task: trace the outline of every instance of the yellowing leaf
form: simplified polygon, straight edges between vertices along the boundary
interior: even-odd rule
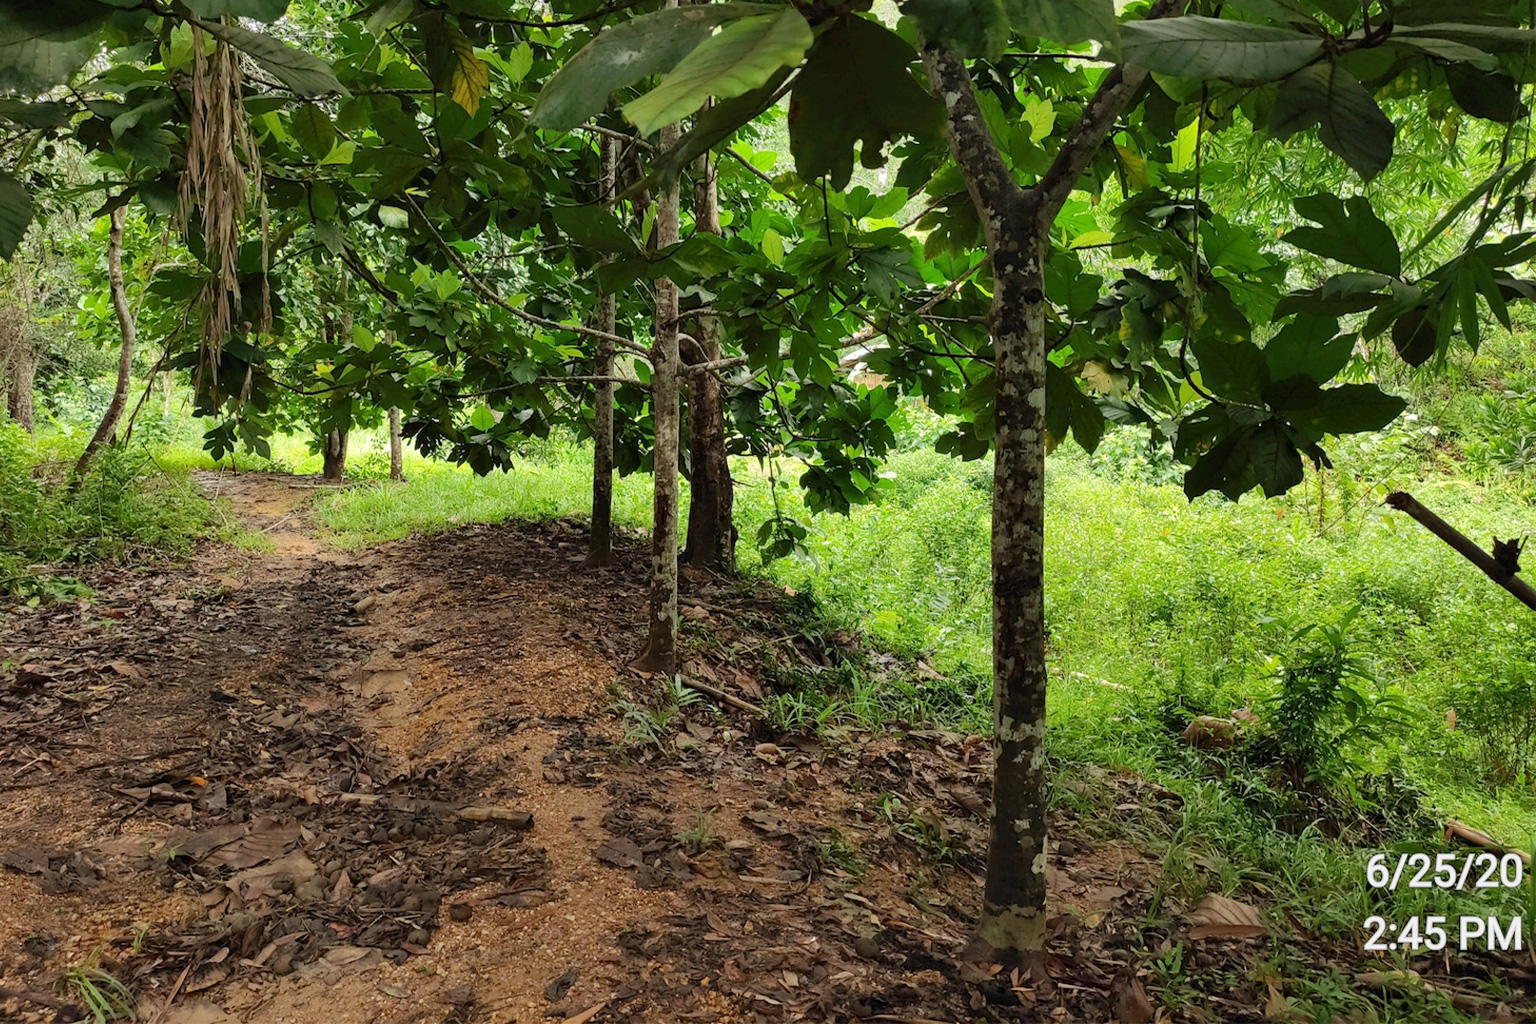
[[[453,101],[471,115],[476,114],[489,82],[489,68],[475,53],[472,44],[461,32],[454,31],[450,36],[450,42],[453,49],[453,62],[451,66],[450,94]]]

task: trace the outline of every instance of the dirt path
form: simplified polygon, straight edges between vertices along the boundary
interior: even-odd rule
[[[645,551],[621,545],[621,568],[583,573],[580,524],[478,526],[353,554],[328,549],[303,509],[314,486],[284,476],[204,474],[199,482],[274,543],[265,554],[211,545],[183,569],[98,574],[95,601],[0,616],[0,1020],[72,1020],[85,995],[65,972],[93,964],[132,990],[140,1019],[156,1024],[446,1022],[829,1020],[1107,1020],[1138,994],[1148,951],[1185,924],[1147,924],[1156,865],[1062,815],[1050,867],[1059,953],[1033,978],[978,970],[957,960],[976,912],[988,748],[979,738],[927,731],[827,745],[780,736],[700,702],[666,715],[662,683],[625,673],[624,659],[642,647]],[[690,674],[746,696],[835,666],[844,637],[791,642],[771,587],[692,579],[684,585]],[[1100,778],[1093,798],[1157,821],[1176,813],[1139,779]],[[1221,984],[1206,996],[1224,1020],[1263,1019],[1264,984]],[[1204,967],[1243,962],[1262,951],[1254,939],[1200,952]],[[652,741],[636,741],[613,709],[616,691],[629,699],[633,723],[649,718]],[[1165,896],[1165,914],[1188,909]]]

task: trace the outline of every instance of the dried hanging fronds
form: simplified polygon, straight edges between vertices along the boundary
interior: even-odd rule
[[[187,168],[179,187],[178,225],[185,231],[193,208],[201,210],[206,265],[211,269],[199,300],[204,313],[203,356],[198,372],[200,388],[203,369],[217,370],[224,338],[235,325],[234,320],[241,303],[239,253],[249,198],[254,190],[261,206],[262,284],[260,311],[245,327],[263,333],[269,331],[271,318],[267,272],[268,218],[262,181],[262,164],[257,143],[250,130],[242,97],[242,77],[236,52],[227,42],[217,39],[210,53],[203,30],[195,22],[192,26],[194,61],[190,84],[190,121],[187,146]]]

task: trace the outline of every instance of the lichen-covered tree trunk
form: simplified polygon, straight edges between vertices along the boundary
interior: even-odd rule
[[[1044,742],[1047,686],[1043,592],[1045,347],[1044,342],[1043,244],[1028,208],[1018,217],[1005,220],[992,254],[996,286],[992,314],[996,383],[995,479],[992,513],[992,554],[995,765],[993,806],[983,912],[977,936],[993,950],[1022,951],[1041,949],[1045,936],[1047,809],[1047,780]]]
[[[678,477],[680,429],[680,368],[678,330],[678,291],[674,282],[664,276],[655,281],[656,309],[653,346],[651,352],[654,437],[653,560],[648,619],[649,640],[644,651],[634,664],[643,671],[672,673],[677,667],[678,611]],[[659,250],[679,241],[679,185],[676,178],[659,193],[655,227],[656,245]],[[664,151],[676,144],[680,132],[675,125],[660,130],[660,149]]]
[[[689,566],[727,573],[734,572],[736,534],[733,521],[734,491],[726,448],[724,398],[720,379],[714,370],[691,373],[688,380],[690,440],[690,503],[686,546],[682,558]],[[700,158],[695,188],[695,223],[699,231],[720,234],[716,168],[707,155]],[[721,355],[721,328],[717,316],[702,313],[698,318],[700,362],[717,361]]]
[[[613,422],[614,384],[609,380],[599,380],[595,387],[593,429],[594,451],[591,528],[588,553],[583,564],[587,569],[612,565]],[[616,186],[618,148],[616,140],[607,134],[600,138],[601,170],[600,192],[605,202],[612,200]],[[613,340],[599,338],[593,373],[600,378],[612,377],[616,349]],[[596,328],[612,335],[616,330],[616,297],[609,294],[599,294]]]
[[[1124,64],[1107,73],[1038,183],[1026,190],[1017,183],[988,128],[963,59],[940,45],[924,43],[922,55],[931,91],[947,105],[945,137],[984,228],[994,283],[990,328],[994,344],[996,438],[992,530],[994,694],[994,791],[983,908],[976,935],[978,951],[996,959],[1017,959],[1042,950],[1045,940],[1047,831],[1045,733],[1047,684],[1043,590],[1044,432],[1046,353],[1044,263],[1049,253],[1049,232],[1059,210],[1145,78],[1145,70]],[[1181,8],[1183,0],[1155,0],[1146,17],[1160,19]]]
[[[109,290],[121,337],[119,365],[115,388],[107,409],[99,426],[76,463],[75,474],[77,479],[85,473],[100,447],[113,438],[126,405],[131,379],[132,360],[136,338],[136,324],[127,300],[122,267],[122,239],[127,207],[120,206],[111,213],[107,255]]]
[[[324,436],[322,448],[323,469],[321,474],[326,482],[338,483],[344,481],[349,431],[345,429],[331,430]]]
[[[390,463],[390,480],[398,482],[403,481],[402,415],[399,407],[390,407],[389,414]]]

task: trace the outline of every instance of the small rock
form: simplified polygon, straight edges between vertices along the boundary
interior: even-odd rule
[[[457,922],[463,922],[469,920],[472,915],[472,907],[466,903],[449,904],[449,914],[452,919]]]
[[[408,936],[408,941],[417,946],[427,946],[431,940],[431,932],[424,928],[418,928],[411,931]]]
[[[867,933],[862,935],[855,941],[854,948],[858,955],[866,959],[872,959],[879,955],[880,949],[880,943],[874,934]]]
[[[293,958],[292,954],[284,953],[276,957],[272,964],[272,970],[275,975],[280,976],[285,976],[291,974],[294,969]]]

